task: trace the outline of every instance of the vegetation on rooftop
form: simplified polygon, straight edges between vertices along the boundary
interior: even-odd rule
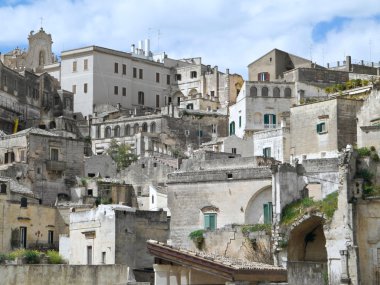
[[[370,146],[372,147],[364,147],[356,149],[357,153],[358,153],[359,157],[370,157],[373,161],[378,162],[380,160],[378,155],[374,146]]]
[[[319,201],[315,201],[311,198],[306,198],[295,201],[289,204],[282,210],[281,219],[281,225],[289,225],[295,221],[299,218],[308,213],[319,212],[324,214],[327,219],[331,219],[338,205],[338,192],[333,192],[325,197],[325,199]]]
[[[327,94],[339,92],[352,89],[354,88],[366,86],[370,83],[369,82],[368,80],[357,79],[353,79],[341,84],[335,84],[331,86],[325,88],[325,91]]]
[[[272,225],[270,224],[256,224],[252,225],[246,225],[242,226],[241,230],[244,235],[247,235],[252,232],[258,232],[262,231],[269,235],[271,235],[271,229]]]
[[[65,262],[63,258],[59,255],[59,252],[53,250],[49,250],[45,252],[37,251],[39,250],[23,249],[17,249],[7,254],[3,253],[0,253],[0,264],[2,264],[6,262],[7,261],[13,261],[17,259],[15,258],[21,259],[19,258],[23,259],[26,264],[39,264],[41,261],[44,254],[47,258],[49,264],[64,264]]]

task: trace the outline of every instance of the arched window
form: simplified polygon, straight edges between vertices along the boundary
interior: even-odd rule
[[[267,87],[263,87],[262,90],[262,95],[261,93],[262,97],[268,97],[268,88]]]
[[[273,97],[280,97],[280,89],[277,87],[276,86],[273,90]]]
[[[39,66],[41,66],[45,65],[45,53],[42,49],[39,53]]]
[[[291,89],[288,87],[286,88],[285,88],[284,94],[285,92],[284,96],[287,98],[290,98],[292,93]]]
[[[134,128],[134,134],[137,134],[139,131],[139,126],[137,123],[135,124],[133,130]]]
[[[130,136],[131,134],[131,132],[130,125],[126,125],[125,128],[125,136]]]
[[[110,128],[109,126],[105,128],[105,138],[110,138],[111,136],[111,126]]]
[[[147,132],[148,130],[148,128],[147,123],[143,123],[142,126],[142,132]]]
[[[156,131],[156,123],[154,122],[152,122],[150,126],[150,131],[151,133],[155,133]]]
[[[115,125],[114,132],[114,137],[120,137],[120,127],[118,124],[116,127]]]
[[[234,135],[235,133],[235,123],[233,120],[230,124],[230,135]]]
[[[257,97],[257,88],[254,86],[253,85],[250,89],[250,96],[253,97]]]

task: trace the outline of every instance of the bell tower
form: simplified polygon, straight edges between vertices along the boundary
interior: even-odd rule
[[[42,71],[43,66],[46,65],[52,64],[54,60],[52,52],[52,43],[53,43],[51,35],[46,33],[41,26],[39,31],[34,34],[34,31],[31,31],[28,37],[29,45],[26,58],[26,68],[30,68],[36,72]]]

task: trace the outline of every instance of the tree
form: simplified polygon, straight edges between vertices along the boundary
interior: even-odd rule
[[[119,144],[115,139],[112,139],[109,147],[107,150],[107,154],[111,156],[112,159],[116,162],[118,171],[119,171],[126,168],[133,162],[137,160],[137,156],[132,152],[131,147],[129,144],[123,143]]]

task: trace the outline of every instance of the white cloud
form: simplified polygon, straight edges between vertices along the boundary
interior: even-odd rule
[[[238,1],[218,0],[194,0],[190,1],[180,0],[116,0],[112,1],[92,0],[71,1],[67,0],[45,0],[41,1],[28,1],[26,5],[14,0],[0,6],[0,19],[7,24],[0,39],[0,51],[5,52],[1,46],[27,46],[26,38],[30,30],[38,30],[40,26],[40,16],[44,18],[43,23],[44,29],[52,35],[54,43],[53,49],[58,54],[63,50],[92,45],[96,45],[128,51],[131,44],[150,36],[152,40],[152,49],[157,50],[157,30],[161,30],[160,49],[165,51],[172,57],[191,57],[202,56],[205,64],[218,65],[221,71],[229,67],[231,71],[246,75],[246,65],[273,48],[279,48],[307,58],[311,57],[320,64],[344,59],[345,54],[350,54],[355,59],[369,60],[369,42],[371,38],[371,59],[380,60],[380,48],[377,34],[380,27],[379,21],[374,21],[374,16],[380,15],[380,6],[376,0],[350,1],[328,1],[282,0],[262,1],[242,0]],[[314,43],[312,39],[312,29],[318,22],[329,21],[338,16],[351,18],[339,31],[330,31],[323,42]]]

